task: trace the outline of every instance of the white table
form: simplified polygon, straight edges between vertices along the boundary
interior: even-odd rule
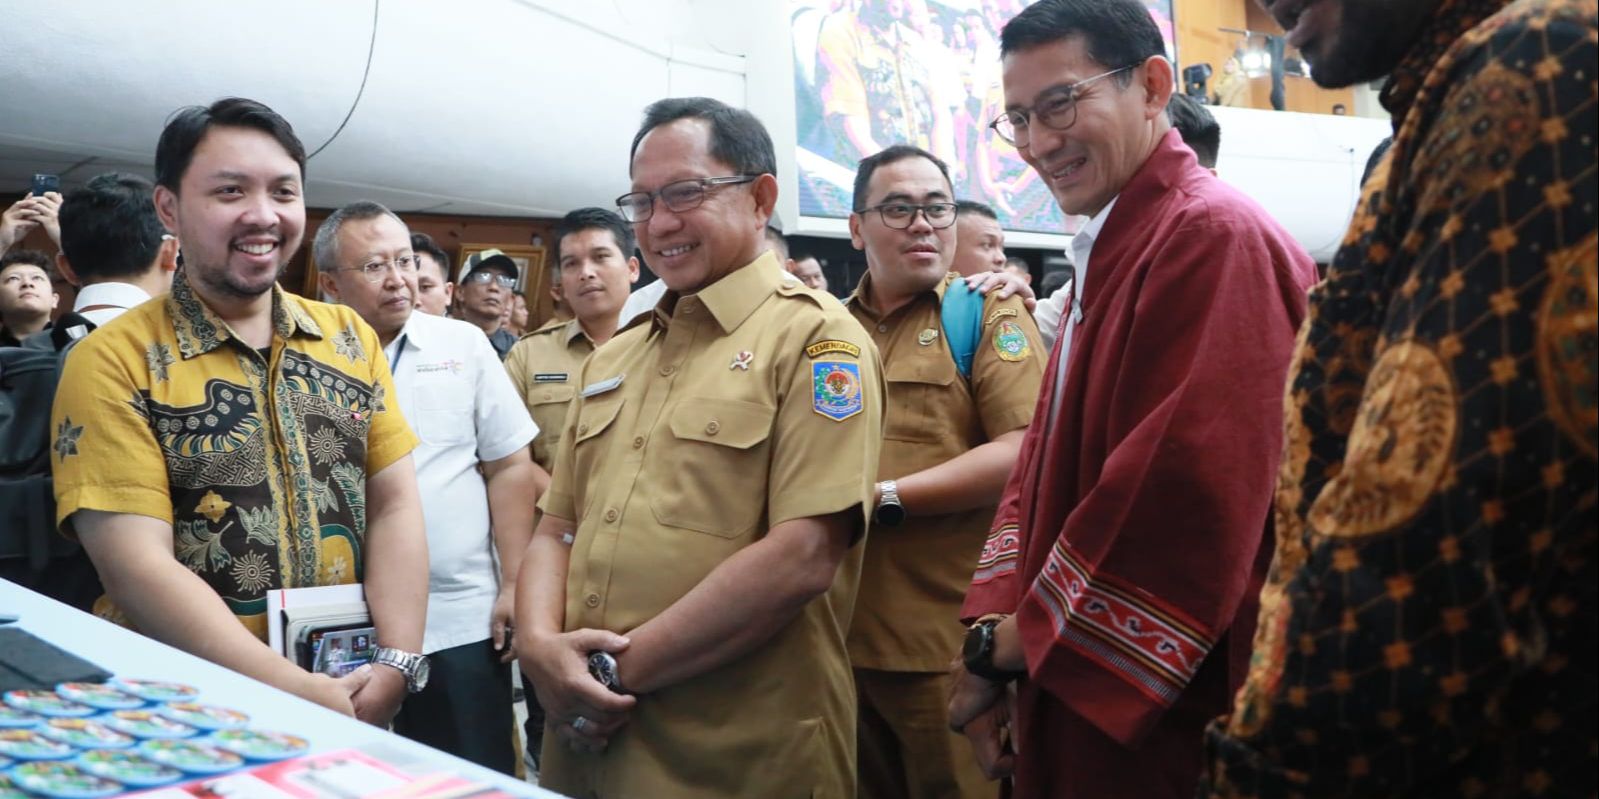
[[[308,701],[90,615],[9,582],[0,579],[0,613],[19,616],[15,626],[122,677],[174,681],[199,688],[200,701],[240,710],[250,715],[252,728],[290,733],[309,740],[312,754],[356,747],[384,755],[384,759],[427,764],[430,771],[451,772],[519,796],[560,798],[556,794],[339,714]]]

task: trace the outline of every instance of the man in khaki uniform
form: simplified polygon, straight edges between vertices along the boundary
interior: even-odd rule
[[[776,201],[775,158],[769,137],[755,116],[706,98],[662,100],[649,108],[632,150],[632,192],[618,200],[652,266],[670,288],[658,304],[585,362],[543,510],[518,591],[519,653],[548,716],[541,785],[579,797],[854,797],[855,703],[845,645],[880,438],[883,389],[874,346],[837,300],[803,287],[765,248],[761,234]]]
[[[633,235],[628,223],[613,211],[600,208],[581,208],[566,215],[556,227],[555,294],[573,310],[575,319],[552,322],[523,336],[512,349],[504,364],[517,390],[542,434],[533,441],[533,460],[547,472],[552,470],[571,399],[575,396],[578,369],[593,350],[608,341],[618,329],[620,311],[640,273]]]
[[[995,796],[965,738],[947,729],[947,670],[965,632],[958,613],[975,562],[1034,409],[1044,365],[1037,329],[1019,297],[973,299],[974,329],[981,331],[964,375],[951,351],[960,347],[941,320],[946,292],[965,291],[960,274],[949,271],[956,251],[956,207],[946,165],[925,150],[898,144],[860,162],[850,226],[853,245],[866,253],[868,270],[846,306],[869,331],[883,358],[888,395],[873,537],[866,548],[859,596],[848,645],[859,695],[858,753],[861,796],[877,799]]]

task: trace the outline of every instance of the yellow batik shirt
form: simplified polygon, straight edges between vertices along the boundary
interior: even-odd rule
[[[180,271],[168,296],[142,304],[82,340],[67,357],[53,409],[54,451],[52,457],[58,524],[70,535],[70,515],[84,509],[149,516],[172,523],[175,557],[212,587],[236,616],[260,638],[266,638],[265,595],[267,590],[352,583],[362,580],[367,478],[409,453],[417,441],[396,406],[385,402],[394,386],[375,333],[351,310],[294,297],[274,286],[272,312],[274,333],[268,357],[244,344],[195,294]],[[116,620],[121,615],[103,599],[96,612]]]

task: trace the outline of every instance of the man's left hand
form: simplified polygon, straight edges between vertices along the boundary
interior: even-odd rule
[[[374,665],[372,679],[351,697],[357,719],[384,729],[390,724],[407,696],[407,686],[405,676],[398,669],[383,665]]]
[[[1030,313],[1035,313],[1037,305],[1037,297],[1030,285],[1019,277],[1006,271],[1001,270],[970,275],[965,278],[969,289],[985,295],[992,291],[997,299],[1006,299],[1014,294],[1022,298],[1026,310]]]
[[[54,192],[48,192],[41,196],[28,198],[31,204],[30,209],[27,213],[30,220],[42,227],[53,242],[60,248],[59,210],[63,199],[61,194]]]
[[[1005,686],[974,675],[967,671],[963,663],[958,660],[952,665],[950,676],[950,694],[948,706],[951,730],[963,734],[967,725],[979,716],[996,706],[1004,695]]]
[[[515,660],[516,654],[513,641],[514,633],[514,585],[500,590],[496,598],[491,614],[491,637],[495,651],[500,652],[500,662],[507,663]]]

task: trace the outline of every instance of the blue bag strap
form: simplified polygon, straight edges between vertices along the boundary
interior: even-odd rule
[[[941,322],[945,337],[958,370],[964,379],[970,379],[973,358],[982,335],[982,319],[985,297],[969,288],[964,278],[957,277],[946,286],[941,307]]]

